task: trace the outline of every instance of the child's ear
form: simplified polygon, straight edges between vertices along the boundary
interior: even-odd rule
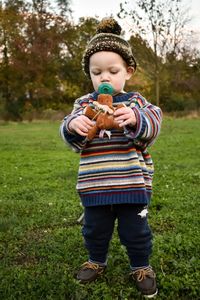
[[[129,66],[127,68],[127,78],[125,79],[129,80],[135,71],[135,69],[133,67]]]

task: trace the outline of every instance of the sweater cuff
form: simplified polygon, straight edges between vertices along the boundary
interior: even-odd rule
[[[65,129],[67,133],[71,135],[75,135],[77,133],[70,131],[69,127],[69,123],[74,119],[77,117],[74,115],[70,115],[72,116],[69,116],[65,118],[64,119],[64,125],[63,129],[65,132]]]
[[[64,120],[62,128],[64,138],[69,142],[76,140],[79,141],[84,141],[85,139],[85,137],[80,135],[75,132],[71,132],[69,129],[69,123],[75,118],[77,117],[75,116],[69,116],[66,118],[64,118]]]
[[[135,114],[136,120],[136,126],[134,128],[129,126],[126,126],[125,129],[125,133],[129,138],[134,139],[138,138],[142,136],[145,130],[146,126],[146,122],[145,118],[142,113],[138,108],[134,107],[132,108]]]

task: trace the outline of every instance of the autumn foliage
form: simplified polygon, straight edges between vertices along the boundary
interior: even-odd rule
[[[55,1],[55,7],[48,1],[43,0],[33,1],[10,1],[0,1],[0,117],[9,120],[22,120],[27,113],[32,116],[34,112],[40,112],[47,109],[64,110],[78,97],[89,92],[92,88],[88,79],[84,76],[81,66],[82,54],[87,43],[94,34],[96,25],[98,21],[96,18],[81,18],[76,25],[71,16],[69,1]],[[156,61],[159,66],[159,83],[160,87],[159,102],[163,110],[172,111],[198,110],[200,103],[200,56],[197,50],[189,49],[182,45],[179,54],[172,51],[165,53],[165,60],[158,56]],[[126,89],[140,91],[153,102],[156,102],[155,85],[152,73],[155,63],[153,50],[141,35],[132,33],[130,41],[139,64],[138,70]]]

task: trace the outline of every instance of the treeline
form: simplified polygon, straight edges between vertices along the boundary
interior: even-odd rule
[[[90,82],[83,73],[81,64],[82,54],[88,42],[94,34],[98,20],[94,18],[81,18],[77,24],[74,23],[71,14],[70,2],[66,0],[49,1],[45,0],[27,1],[17,0],[19,1],[8,0],[0,2],[0,117],[6,120],[22,120],[25,114],[48,109],[64,110],[78,97],[91,91],[92,87]],[[198,110],[200,105],[200,56],[197,50],[186,47],[183,43],[177,48],[169,48],[164,55],[156,48],[151,46],[145,36],[133,30],[129,40],[138,63],[138,70],[126,89],[139,91],[154,103],[159,103],[163,110],[168,111]],[[144,0],[139,3],[156,2],[152,0]],[[121,5],[121,12],[126,11]],[[150,11],[155,8],[149,7]],[[162,23],[163,29],[166,24]],[[159,46],[161,41],[157,40]]]

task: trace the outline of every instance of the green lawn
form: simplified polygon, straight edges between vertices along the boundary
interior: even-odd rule
[[[141,298],[133,285],[128,279],[129,265],[125,250],[120,244],[116,232],[115,233],[110,247],[109,262],[106,274],[95,283],[83,286],[74,279],[74,273],[87,258],[87,254],[84,248],[81,233],[81,226],[75,223],[82,211],[75,189],[77,171],[79,157],[65,146],[59,136],[59,123],[41,122],[36,122],[31,124],[0,124],[0,131],[0,299],[5,300],[11,299],[28,300],[36,299],[85,300],[97,299],[114,300],[136,300]],[[166,118],[163,123],[162,132],[157,142],[150,150],[155,163],[154,192],[149,215],[149,221],[154,233],[154,251],[151,259],[151,263],[156,271],[159,290],[158,300],[199,299],[200,265],[199,257],[200,249],[199,223],[200,165],[200,120]]]

